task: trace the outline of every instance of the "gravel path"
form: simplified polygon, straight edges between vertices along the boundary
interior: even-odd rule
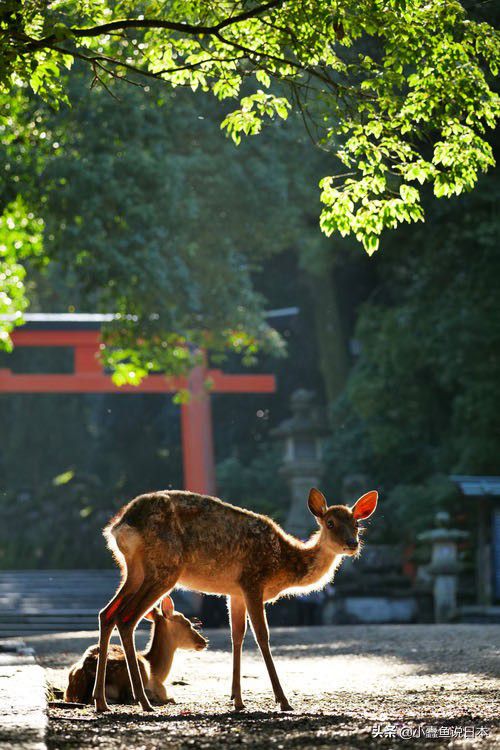
[[[247,710],[240,714],[232,712],[229,697],[231,665],[228,631],[209,631],[210,648],[202,653],[178,652],[170,678],[177,705],[157,708],[155,714],[145,714],[135,707],[114,706],[111,714],[96,716],[91,709],[50,709],[47,743],[49,750],[72,748],[155,749],[183,750],[194,747],[209,750],[240,747],[249,748],[378,748],[412,747],[427,748],[500,748],[500,630],[499,626],[467,625],[441,626],[436,625],[394,626],[347,626],[277,629],[272,632],[273,649],[282,683],[295,711],[285,715],[275,709],[267,675],[251,635],[247,635],[243,664],[243,687]],[[67,668],[97,636],[96,632],[27,638],[36,651],[51,686],[64,688]]]

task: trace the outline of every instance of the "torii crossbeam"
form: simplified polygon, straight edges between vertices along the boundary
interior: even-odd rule
[[[101,345],[100,326],[111,316],[74,314],[50,315],[34,314],[25,316],[26,324],[11,334],[15,347],[71,347],[74,352],[74,372],[64,374],[16,374],[7,369],[0,369],[0,393],[120,393],[124,394],[143,393],[173,393],[186,387],[190,394],[189,402],[181,405],[181,424],[183,459],[184,487],[192,491],[209,494],[215,494],[215,468],[210,395],[212,393],[273,393],[276,387],[274,375],[265,374],[227,374],[218,369],[195,368],[189,377],[166,377],[160,374],[150,375],[137,386],[116,386],[109,375],[104,373],[97,357]],[[210,393],[205,390],[205,382],[208,378],[212,385]]]

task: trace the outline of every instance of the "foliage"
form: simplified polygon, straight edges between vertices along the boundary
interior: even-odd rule
[[[348,169],[347,174],[328,176],[322,180],[323,211],[320,224],[325,233],[355,234],[370,254],[377,249],[382,229],[423,219],[420,185],[432,184],[436,196],[449,196],[470,189],[494,160],[484,134],[498,116],[498,99],[489,87],[488,76],[497,72],[500,52],[496,33],[486,22],[473,20],[456,0],[339,0],[333,5],[326,0],[271,0],[267,2],[186,0],[152,0],[139,6],[133,0],[93,2],[86,0],[62,0],[48,7],[44,0],[20,3],[7,2],[1,16],[0,83],[5,91],[30,86],[38,95],[55,106],[68,100],[63,69],[75,59],[83,60],[93,72],[93,82],[108,87],[112,78],[159,79],[175,87],[184,86],[210,92],[219,100],[239,98],[239,107],[224,116],[223,126],[237,143],[245,135],[258,133],[267,119],[286,118],[292,107],[300,111],[309,132]]]
[[[500,376],[500,321],[497,303],[497,282],[500,266],[497,238],[498,226],[493,207],[498,199],[498,189],[491,180],[481,191],[481,195],[462,200],[460,217],[451,209],[440,217],[439,232],[414,238],[415,251],[420,243],[420,251],[393,264],[384,287],[393,304],[371,302],[365,307],[358,323],[358,332],[363,351],[351,382],[350,393],[358,411],[368,423],[374,449],[394,475],[404,467],[408,477],[419,474],[425,467],[445,465],[452,471],[468,473],[488,473],[496,470],[498,429],[495,417],[498,407],[498,395],[495,384]]]
[[[389,247],[379,259],[379,280],[369,301],[361,308],[355,333],[362,349],[349,380],[345,397],[335,406],[331,455],[333,476],[342,470],[367,473],[385,491],[387,515],[394,517],[393,530],[404,529],[410,535],[432,522],[432,515],[438,507],[452,508],[456,495],[441,474],[498,474],[499,431],[496,416],[500,407],[497,384],[500,376],[500,318],[497,305],[500,258],[498,243],[498,220],[495,209],[500,194],[493,178],[486,180],[474,194],[434,209],[426,230],[402,238],[408,251],[401,255],[399,244]]]
[[[434,528],[436,524],[435,514],[444,510],[450,512],[451,517],[456,519],[463,504],[463,500],[456,485],[445,475],[435,474],[416,484],[407,484],[403,482],[395,486],[388,494],[384,504],[384,515],[390,537],[404,541],[415,541],[419,533]]]
[[[219,463],[217,467],[217,479],[220,496],[227,501],[244,506],[258,512],[270,515],[277,520],[283,522],[286,508],[288,501],[289,491],[284,480],[276,470],[282,460],[280,449],[275,445],[266,444],[260,446],[259,451],[251,461],[244,463],[236,456],[230,456]]]
[[[262,317],[263,299],[253,290],[250,277],[260,258],[281,248],[289,239],[293,222],[286,201],[288,175],[275,158],[273,178],[265,183],[270,200],[263,201],[261,195],[273,158],[248,146],[232,160],[233,146],[220,140],[208,106],[179,93],[166,101],[159,98],[158,85],[148,93],[126,86],[119,91],[123,101],[117,103],[104,91],[88,92],[83,76],[73,75],[68,91],[74,107],[63,114],[29,101],[24,111],[25,123],[34,143],[4,144],[2,157],[25,201],[44,222],[44,257],[52,260],[47,273],[57,294],[45,295],[52,309],[88,308],[115,312],[118,316],[105,332],[108,347],[103,353],[107,365],[113,368],[117,383],[136,382],[154,369],[182,375],[200,359],[199,348],[208,346],[212,352],[236,351],[251,362],[258,347],[279,354],[283,343]],[[185,125],[194,120],[188,132]]]
[[[14,326],[15,319],[19,318],[28,305],[25,283],[26,268],[22,263],[23,259],[36,257],[42,255],[42,240],[43,220],[36,218],[29,210],[19,195],[17,198],[7,205],[0,219],[0,315],[15,318],[12,322],[6,320],[0,327],[0,349],[12,350],[12,346],[9,333]]]
[[[344,392],[330,407],[330,416],[331,434],[325,442],[324,458],[327,467],[325,475],[328,479],[328,485],[339,499],[344,477],[351,475],[373,474],[374,464],[370,441],[366,432],[366,426],[361,417],[357,414],[347,396]]]
[[[252,290],[248,265],[252,243],[246,236],[220,238],[213,230],[210,199],[197,200],[186,190],[178,194],[179,183],[187,180],[195,191],[200,180],[222,201],[229,156],[219,167],[206,153],[213,135],[194,127],[202,138],[187,150],[186,131],[176,132],[166,123],[180,104],[186,122],[204,116],[200,96],[193,100],[189,114],[180,95],[165,102],[157,82],[212,93],[216,99],[234,101],[219,108],[222,126],[237,144],[243,135],[259,133],[266,122],[286,120],[292,111],[301,117],[308,135],[349,170],[341,175],[336,168],[321,180],[323,208],[320,225],[325,233],[354,234],[372,254],[383,229],[422,219],[421,186],[432,185],[438,197],[468,190],[494,161],[484,131],[494,124],[498,100],[489,88],[489,75],[496,72],[498,52],[493,29],[485,22],[471,19],[458,2],[411,0],[342,0],[333,6],[324,0],[259,2],[159,2],[64,0],[48,5],[42,0],[19,3],[8,0],[0,11],[0,93],[6,106],[1,127],[6,163],[17,167],[3,194],[4,208],[16,201],[18,225],[45,222],[43,260],[55,261],[101,308],[119,315],[107,334],[109,346],[103,354],[118,383],[137,383],[149,372],[159,370],[181,375],[200,360],[202,349],[241,351],[251,361],[258,347],[281,347],[262,318],[262,302]],[[8,333],[27,305],[22,279],[29,255],[40,254],[39,241],[28,240],[2,261],[11,280],[4,288],[2,307],[15,318],[3,326],[2,346],[10,346]],[[256,236],[284,248],[289,241],[290,211],[269,211],[270,226]],[[75,60],[92,71],[93,98],[83,95],[79,70],[71,69]],[[126,114],[115,99],[132,83]],[[43,183],[43,196],[29,188],[29,174]],[[139,199],[143,193],[153,197],[147,208]],[[225,216],[233,216],[232,198]],[[69,115],[67,103],[80,110]]]
[[[182,471],[179,410],[165,395],[133,394],[45,394],[5,394],[0,397],[0,424],[8,426],[9,440],[3,442],[0,452],[0,567],[88,567],[111,566],[112,562],[101,535],[102,527],[123,503],[140,492],[182,485]],[[0,370],[6,361],[17,371],[27,372],[52,370],[65,371],[72,365],[64,350],[56,352],[20,348],[0,358]]]
[[[61,568],[77,566],[87,568],[110,566],[110,556],[102,540],[101,530],[115,508],[109,508],[109,501],[103,494],[95,477],[76,477],[66,485],[59,485],[54,481],[38,488],[36,496],[20,500],[12,493],[3,498],[0,507],[2,522],[0,538],[1,564],[3,568]]]

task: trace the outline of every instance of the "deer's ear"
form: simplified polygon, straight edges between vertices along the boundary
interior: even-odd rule
[[[154,608],[152,609],[146,613],[145,613],[143,617],[151,621],[154,621],[154,612],[156,608]]]
[[[171,597],[167,595],[162,599],[161,604],[161,610],[163,615],[167,618],[173,615],[174,609],[174,603]]]
[[[309,493],[308,502],[308,507],[312,514],[318,518],[321,518],[327,510],[327,505],[326,500],[324,496],[321,491],[316,488],[312,488]]]
[[[373,514],[377,506],[378,498],[378,491],[371,491],[366,493],[360,497],[353,507],[352,511],[353,515],[356,520],[362,520],[367,518]]]

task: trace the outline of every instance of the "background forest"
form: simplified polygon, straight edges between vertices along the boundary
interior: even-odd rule
[[[33,99],[29,116],[35,124],[37,149],[29,148],[22,138],[4,138],[0,156],[0,189],[6,201],[21,188],[44,218],[46,245],[57,250],[58,262],[28,269],[32,312],[116,311],[113,287],[134,288],[149,309],[167,308],[174,321],[179,295],[189,298],[189,309],[228,314],[242,306],[259,318],[262,310],[297,306],[293,316],[268,320],[277,330],[257,358],[247,347],[246,362],[233,353],[220,366],[234,372],[246,368],[277,374],[278,390],[274,396],[213,396],[213,407],[219,495],[225,499],[284,519],[289,494],[277,471],[280,450],[268,434],[289,412],[289,396],[298,386],[313,389],[330,423],[323,488],[331,501],[340,497],[344,477],[360,473],[383,493],[383,520],[373,532],[372,540],[410,540],[431,524],[436,508],[450,508],[457,523],[468,524],[467,509],[460,506],[449,474],[499,474],[500,349],[498,184],[493,174],[482,177],[475,191],[446,201],[427,200],[425,224],[406,226],[382,238],[382,251],[369,258],[352,241],[321,236],[316,225],[319,209],[317,183],[331,157],[311,148],[298,115],[266,127],[260,136],[237,147],[220,133],[220,104],[181,88],[172,93],[153,82],[145,92],[133,86],[116,85],[113,97],[103,88],[90,91],[87,76],[72,74],[70,86],[71,110],[53,111]],[[0,543],[2,567],[95,567],[112,564],[98,531],[116,508],[138,491],[182,485],[178,405],[163,397],[147,395],[57,396],[0,396]],[[21,372],[63,370],[71,365],[64,352],[22,350],[0,355],[0,365]],[[113,277],[109,276],[109,255],[114,256]],[[82,280],[81,267],[87,264],[87,278]],[[163,273],[161,288],[153,279]],[[72,270],[79,263],[78,283]]]

